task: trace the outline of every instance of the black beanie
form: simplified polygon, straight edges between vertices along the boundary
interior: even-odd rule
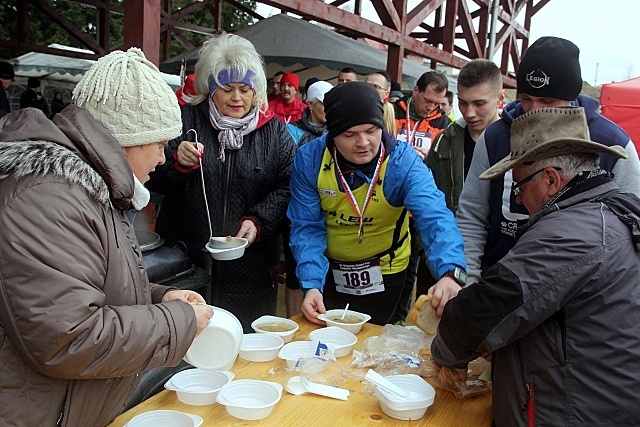
[[[335,87],[325,94],[324,101],[325,112],[329,137],[332,139],[352,127],[364,124],[372,124],[384,129],[383,118],[383,105],[379,95],[375,88],[372,84],[363,82],[348,82]]]
[[[0,78],[10,80],[14,80],[15,76],[15,75],[13,67],[10,63],[4,61],[0,61]]]
[[[579,48],[570,41],[555,37],[542,37],[532,44],[525,52],[517,71],[517,92],[537,97],[546,97],[571,101],[576,99],[582,89],[582,80],[579,59]]]

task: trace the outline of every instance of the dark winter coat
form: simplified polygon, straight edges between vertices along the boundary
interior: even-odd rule
[[[8,100],[7,94],[5,89],[3,88],[1,82],[0,85],[0,118],[1,118],[5,115],[11,112],[11,106]]]
[[[281,246],[279,239],[290,198],[289,180],[296,147],[284,124],[275,118],[262,118],[257,129],[244,137],[243,146],[237,150],[227,150],[225,163],[218,158],[219,149],[218,132],[210,123],[207,102],[182,106],[183,135],[169,143],[165,151],[166,163],[154,172],[148,185],[148,189],[165,195],[156,224],[156,230],[168,243],[183,242],[191,259],[199,266],[206,267],[212,262],[212,304],[229,310],[239,318],[247,331],[252,320],[264,314],[275,314],[276,292],[272,282],[269,267],[278,262]],[[243,257],[232,261],[214,261],[204,249],[210,237],[199,168],[183,173],[174,157],[181,140],[195,141],[195,135],[189,129],[196,129],[199,140],[204,146],[203,164],[207,198],[214,236],[236,236],[244,219],[252,219],[258,228],[258,240],[247,248]]]
[[[67,103],[61,100],[54,98],[51,102],[51,118],[53,118],[56,114],[60,112],[66,107]]]
[[[617,185],[609,179],[601,179],[601,184],[572,195],[557,201],[530,218],[519,239],[509,253],[486,272],[480,281],[464,289],[446,305],[432,349],[434,360],[443,366],[458,367],[486,352],[492,352],[493,409],[496,426],[640,426],[639,389],[640,371],[640,200],[634,195],[619,193]]]

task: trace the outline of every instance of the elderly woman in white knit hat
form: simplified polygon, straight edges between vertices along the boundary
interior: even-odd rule
[[[262,59],[248,40],[238,36],[223,33],[208,40],[201,49],[195,68],[197,94],[189,105],[182,106],[183,133],[170,142],[165,153],[168,162],[156,170],[147,186],[152,190],[165,195],[156,224],[156,230],[168,243],[183,242],[191,259],[198,265],[211,268],[213,304],[233,312],[243,324],[245,331],[249,331],[251,322],[262,315],[275,314],[277,293],[269,269],[279,261],[281,246],[279,236],[282,230],[290,197],[289,180],[296,147],[285,127],[267,108],[266,81]],[[248,239],[249,246],[241,258],[230,261],[214,261],[204,249],[210,237],[209,219],[215,236],[236,236]],[[210,219],[207,215],[199,166],[202,166]]]
[[[204,329],[213,313],[197,293],[149,284],[138,245],[126,212],[143,208],[150,198],[143,185],[151,171],[164,161],[163,148],[167,141],[181,134],[180,112],[175,95],[139,49],[133,48],[126,52],[116,51],[100,59],[81,80],[74,92],[74,102],[51,121],[40,110],[27,107],[0,119],[0,284],[0,424],[39,426],[106,426],[120,413],[139,380],[140,373],[152,368],[179,364],[197,333]]]

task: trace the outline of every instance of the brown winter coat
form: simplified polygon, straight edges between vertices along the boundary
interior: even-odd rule
[[[84,110],[71,106],[50,122],[40,110],[26,109],[4,116],[0,125],[0,426],[55,426],[62,413],[64,426],[105,426],[119,414],[138,383],[138,375],[148,369],[179,364],[193,338],[196,330],[194,311],[187,304],[177,301],[158,304],[168,288],[149,284],[132,227],[125,215],[134,192],[133,173],[118,142]]]

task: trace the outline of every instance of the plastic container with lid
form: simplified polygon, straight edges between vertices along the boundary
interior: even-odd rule
[[[416,398],[404,398],[390,391],[380,387],[376,387],[375,394],[378,397],[381,409],[388,416],[401,420],[416,420],[422,418],[426,413],[428,407],[432,405],[436,394],[434,388],[418,375],[411,374],[385,376],[385,378],[405,391],[410,392],[414,392],[420,397]]]

